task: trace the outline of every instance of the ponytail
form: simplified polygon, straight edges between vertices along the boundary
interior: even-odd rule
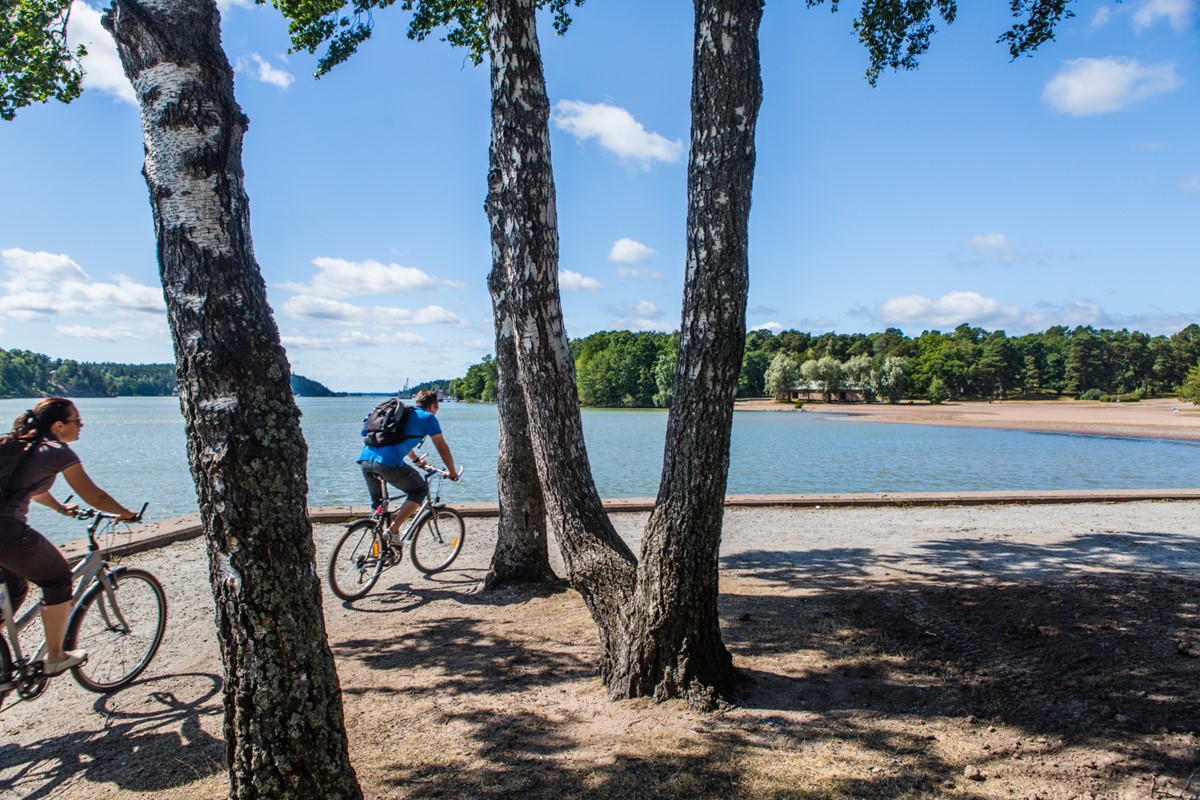
[[[42,400],[31,409],[25,411],[16,418],[10,436],[24,440],[28,440],[49,435],[52,427],[56,422],[65,421],[70,418],[73,404],[69,399],[60,397],[50,397]]]

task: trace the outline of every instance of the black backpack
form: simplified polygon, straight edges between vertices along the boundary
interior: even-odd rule
[[[372,447],[380,447],[398,444],[406,438],[404,430],[406,422],[413,409],[396,398],[391,398],[375,407],[364,420],[362,432],[365,444]]]
[[[33,450],[40,438],[28,439],[23,439],[11,434],[5,434],[0,439],[0,506],[4,505],[16,491],[17,487],[10,486],[13,476],[19,467]]]

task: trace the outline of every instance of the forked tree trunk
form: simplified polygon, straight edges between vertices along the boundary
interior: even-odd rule
[[[176,358],[191,466],[203,519],[224,671],[225,739],[232,798],[361,798],[348,757],[339,684],[326,638],[306,498],[306,449],[289,383],[290,373],[252,248],[240,146],[248,122],[234,99],[231,68],[220,45],[218,12],[212,0],[115,0],[103,19],[117,44],[124,70],[134,86],[141,110],[146,154],[144,173],[149,189],[158,246],[158,258]]]
[[[610,691],[617,696],[687,697],[694,706],[707,707],[731,689],[738,677],[720,634],[718,614],[718,558],[728,466],[732,412],[745,341],[745,312],[748,289],[748,224],[755,157],[754,132],[762,95],[758,45],[762,0],[696,0],[691,136],[688,178],[687,255],[680,346],[666,437],[667,444],[658,498],[644,533],[635,598]]]
[[[535,22],[536,0],[486,0],[492,86],[492,132],[487,209],[491,230],[494,283],[503,278],[509,312],[502,324],[511,320],[521,389],[529,417],[531,442],[547,505],[572,586],[580,592],[600,630],[603,653],[601,671],[607,680],[624,622],[623,616],[634,587],[635,558],[608,521],[593,480],[584,443],[573,367],[563,323],[558,284],[558,233],[548,125],[550,109],[545,87]]]
[[[494,270],[489,279],[496,331],[497,409],[499,420],[499,452],[497,474],[499,510],[497,543],[482,588],[489,590],[520,583],[550,583],[558,580],[550,566],[548,556],[546,510],[530,440],[528,416],[517,373],[515,344],[504,276]]]

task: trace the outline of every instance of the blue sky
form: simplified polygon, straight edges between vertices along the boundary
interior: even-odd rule
[[[1171,333],[1200,318],[1200,0],[1129,0],[1123,3],[1077,3],[1079,15],[1034,57],[1011,62],[996,38],[1009,24],[1004,0],[963,2],[954,25],[941,24],[919,71],[883,75],[874,90],[863,79],[867,59],[850,26],[858,4],[807,9],[801,0],[768,2],[761,31],[764,90],[751,221],[751,282],[747,326],[844,332],[948,330],[963,322],[1018,334],[1064,323]],[[484,202],[489,126],[488,72],[442,41],[410,42],[403,36],[409,17],[395,7],[376,13],[375,35],[351,61],[316,81],[314,56],[287,53],[286,26],[277,10],[238,2],[222,4],[224,46],[236,72],[236,97],[251,120],[244,151],[255,250],[294,371],[341,390],[391,390],[405,382],[458,376],[493,348],[486,280],[491,258]],[[589,0],[562,39],[544,23],[541,37],[551,103],[566,322],[571,337],[606,329],[669,330],[678,328],[683,272],[693,4],[685,0]],[[97,11],[79,1],[72,12],[72,37],[89,44],[87,91],[77,102],[28,108],[0,128],[4,191],[0,193],[0,346],[90,361],[163,362],[171,359],[146,190],[139,116]]]

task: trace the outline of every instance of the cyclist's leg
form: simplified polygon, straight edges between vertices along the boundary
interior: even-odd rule
[[[55,546],[23,521],[11,518],[0,518],[0,565],[9,575],[17,575],[38,585],[43,595],[42,617],[47,649],[47,663],[53,665],[64,661],[63,640],[71,608],[72,588],[72,577],[69,565]]]
[[[8,593],[10,601],[14,614],[19,610],[28,592],[28,581],[16,574],[7,572],[0,566],[0,582],[4,583]]]
[[[414,514],[428,494],[428,487],[426,482],[419,472],[408,464],[403,464],[397,467],[390,467],[379,464],[374,464],[375,472],[383,477],[392,486],[407,495],[406,500],[393,517],[390,529],[391,534],[397,533],[405,521]]]
[[[364,479],[367,485],[370,498],[371,507],[372,511],[378,508],[382,502],[382,490],[379,483],[380,477],[375,468],[381,466],[378,462],[363,461],[359,462]]]

